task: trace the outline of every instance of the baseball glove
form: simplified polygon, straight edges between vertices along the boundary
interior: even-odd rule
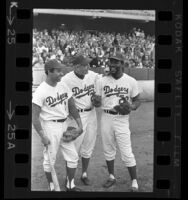
[[[125,97],[121,98],[123,99],[120,99],[120,101],[119,105],[114,106],[114,110],[117,112],[122,115],[128,115],[131,111],[131,106],[129,102],[125,99]]]
[[[91,96],[91,99],[93,106],[98,107],[102,106],[101,105],[101,96],[94,94]]]
[[[62,138],[63,142],[70,142],[75,140],[81,133],[77,131],[78,130],[74,127],[69,127],[71,126],[67,127],[67,129],[63,134]]]

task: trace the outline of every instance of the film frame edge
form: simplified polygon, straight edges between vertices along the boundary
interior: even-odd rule
[[[7,178],[4,181],[5,191],[5,197],[9,198],[20,197],[36,198],[41,197],[68,197],[73,194],[31,191],[31,122],[31,115],[32,75],[32,44],[33,14],[33,9],[37,8],[35,4],[30,2],[28,5],[22,1],[15,2],[7,1],[6,30],[6,77],[6,90],[5,103],[6,107],[5,130],[5,170]],[[100,192],[91,193],[87,192],[77,195],[81,197],[85,195],[107,196],[132,197],[166,197],[179,198],[181,194],[180,190],[181,176],[181,131],[181,109],[182,69],[182,2],[177,5],[177,0],[174,5],[170,5],[170,10],[173,16],[168,18],[173,19],[169,21],[170,34],[168,30],[159,30],[162,26],[164,29],[164,18],[162,21],[158,20],[161,10],[156,9],[156,23],[155,28],[156,38],[160,35],[164,35],[168,34],[172,36],[171,45],[167,46],[160,45],[156,42],[155,77],[155,106],[154,149],[153,159],[155,163],[154,169],[153,192],[145,193],[146,192],[134,193],[109,192],[101,194]],[[159,124],[164,120],[156,115],[159,108],[165,107],[170,108],[171,112],[169,119],[164,119],[167,124],[175,124],[169,130],[164,130]],[[166,82],[171,84],[172,89],[170,93],[173,97],[169,105],[163,94],[157,92],[158,84]],[[158,141],[158,132],[164,132],[169,131],[171,134],[171,138],[167,146],[171,148],[172,152],[164,147],[165,142]],[[167,167],[157,165],[157,156],[170,155],[170,165]],[[29,10],[31,17],[24,19],[16,19],[16,13],[18,9]],[[171,59],[172,65],[170,69],[159,68],[157,64],[160,59]],[[15,65],[17,57],[30,59],[28,69],[24,63],[22,69]],[[17,81],[29,83],[30,87],[24,91],[15,91]],[[15,138],[18,130],[28,130],[29,134],[29,138],[25,140]],[[18,163],[20,153],[28,155],[28,161],[22,164]],[[170,73],[173,77],[169,80],[159,76],[159,72],[166,74]],[[161,55],[160,50],[164,51],[165,48],[174,54],[169,55],[168,53]],[[165,171],[167,176],[160,176],[160,170]],[[23,34],[25,33],[29,35],[16,36],[18,34]],[[160,148],[166,149],[162,153]],[[11,53],[12,59],[8,58]],[[167,93],[166,97],[171,97]],[[25,94],[28,98],[23,98]],[[23,184],[23,188],[18,186]],[[164,189],[166,184],[168,189]],[[172,172],[173,177],[169,176]],[[18,188],[13,187],[17,184]],[[164,12],[169,10],[163,9]],[[24,29],[20,28],[24,25]],[[10,188],[12,188],[11,192],[10,196]],[[39,6],[40,2],[36,4]],[[8,165],[8,163],[13,163]]]

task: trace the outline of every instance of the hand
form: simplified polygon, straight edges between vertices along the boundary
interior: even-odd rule
[[[44,146],[48,146],[50,143],[50,141],[48,137],[44,135],[41,137],[41,142],[42,142]]]
[[[98,107],[102,106],[101,105],[101,103],[102,97],[99,95],[94,94],[91,99],[93,106]]]
[[[78,127],[77,130],[77,131],[80,136],[83,132],[83,131],[82,127]]]
[[[131,111],[134,110],[132,111],[136,110],[136,106],[134,104],[130,104],[130,109]]]

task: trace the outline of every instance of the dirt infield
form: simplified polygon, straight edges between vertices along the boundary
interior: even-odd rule
[[[133,151],[135,155],[137,163],[138,181],[140,188],[140,192],[153,192],[153,158],[154,136],[154,102],[143,102],[138,110],[131,113],[130,118],[130,128],[131,132],[132,144]],[[96,145],[89,165],[88,174],[92,184],[91,186],[84,186],[80,180],[81,172],[81,164],[79,160],[78,168],[76,174],[75,181],[76,185],[85,191],[96,191],[119,192],[129,192],[131,183],[127,168],[124,165],[120,157],[119,149],[117,152],[115,163],[115,173],[117,180],[115,185],[108,189],[104,189],[102,185],[106,180],[108,178],[108,174],[106,164],[103,153],[100,131],[99,130],[97,135]],[[43,159],[42,155],[43,147],[37,134],[33,128],[32,139],[32,157],[31,180],[31,190],[38,191],[47,191],[47,183],[43,169],[42,165]],[[55,167],[62,192],[65,190],[64,184],[65,180],[65,162],[59,151],[58,151]],[[100,121],[100,110],[97,110],[98,118]]]

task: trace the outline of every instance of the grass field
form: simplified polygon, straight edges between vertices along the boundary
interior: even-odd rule
[[[130,115],[130,125],[132,144],[133,152],[135,156],[137,163],[138,180],[140,192],[153,192],[153,159],[154,137],[154,102],[143,102],[137,111],[132,112]],[[80,180],[81,172],[81,164],[79,160],[78,168],[76,174],[75,181],[76,185],[85,191],[95,191],[118,192],[129,192],[131,183],[128,171],[121,159],[119,149],[117,153],[115,163],[115,173],[117,180],[115,185],[108,189],[104,189],[102,185],[106,180],[108,178],[108,174],[106,164],[103,153],[100,131],[100,127],[98,127],[98,134],[94,151],[90,161],[89,169],[88,170],[88,174],[92,184],[91,186],[84,186]],[[43,159],[42,155],[43,147],[37,134],[33,128],[32,139],[32,167],[31,176],[32,180],[31,185],[31,190],[38,191],[47,191],[47,183],[43,169],[42,165]],[[65,190],[64,184],[65,180],[65,162],[59,151],[58,151],[55,167],[62,192]],[[98,119],[100,122],[100,115],[101,111],[97,109]]]

